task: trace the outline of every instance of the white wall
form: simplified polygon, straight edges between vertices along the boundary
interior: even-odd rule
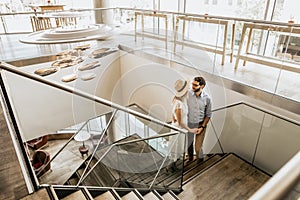
[[[3,72],[6,78],[5,83],[13,108],[15,112],[19,127],[22,136],[25,141],[35,138],[42,135],[52,133],[58,130],[77,124],[109,110],[110,108],[106,106],[95,105],[95,103],[57,89],[45,85],[7,72]],[[97,60],[102,63],[101,67],[91,70],[83,72],[76,70],[77,66],[65,68],[60,70],[54,74],[42,78],[53,81],[59,84],[80,90],[107,99],[111,99],[111,94],[112,88],[120,77],[119,58],[119,53],[117,52]],[[32,74],[37,69],[45,67],[49,67],[52,63],[42,63],[42,64],[24,67],[20,69]],[[64,75],[77,73],[79,78],[73,82],[65,83],[60,80]],[[88,81],[84,81],[80,79],[81,75],[92,72],[98,75],[96,78]],[[91,62],[92,60],[88,58],[85,58],[86,60],[78,66]],[[118,99],[122,99],[121,94],[114,94]]]
[[[113,100],[116,99],[115,95],[122,91],[123,101],[123,105],[127,105],[132,103],[136,103],[146,109],[154,116],[163,121],[170,121],[171,111],[171,103],[174,96],[174,90],[173,86],[176,80],[180,78],[186,78],[181,75],[175,70],[167,66],[152,62],[152,61],[141,58],[131,54],[124,54],[121,58],[121,70],[122,76],[115,87],[120,89],[113,93]]]

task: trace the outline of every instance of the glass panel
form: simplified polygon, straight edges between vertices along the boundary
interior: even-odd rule
[[[295,92],[296,88],[300,88],[299,77],[299,73],[282,70],[278,81],[278,85],[275,92],[278,95],[300,102],[300,96],[299,92]]]
[[[56,0],[56,2],[58,1],[60,3],[58,4],[67,5],[63,8],[66,10],[75,9],[83,9],[94,8],[94,3],[93,5],[94,1],[93,0],[79,1],[75,0]],[[55,1],[55,0],[51,0],[51,1]]]
[[[264,19],[264,15],[266,3],[266,0],[236,0],[238,1],[218,0],[220,1],[214,0],[197,1],[191,0],[186,0],[186,13],[190,13],[203,14],[207,13],[210,15],[227,16],[234,17],[238,17],[252,19]]]
[[[300,18],[300,17],[296,4],[297,6],[298,1],[296,0],[282,0],[278,1],[275,1],[276,5],[275,5],[273,17],[272,21],[280,21],[284,22],[293,21],[294,23],[298,23],[298,21]]]
[[[234,107],[219,111],[213,112],[212,123],[213,124],[221,144],[221,146],[225,153],[233,152],[237,154],[246,160],[252,162],[253,157],[255,153],[255,150],[260,131],[264,113],[250,107],[243,105],[239,105]]]
[[[106,182],[105,186],[112,185],[116,187],[130,187],[147,188],[151,187],[160,188],[169,188],[178,189],[181,185],[181,177],[183,166],[183,158],[185,139],[185,134],[178,134],[171,136],[164,136],[163,140],[167,141],[163,147],[163,151],[157,151],[151,144],[158,144],[161,138],[142,140],[138,140],[141,138],[136,134],[130,136],[118,141],[111,149],[105,148],[96,152],[94,159],[98,161],[92,172],[91,171],[83,181],[83,185],[92,184],[87,182],[93,180],[95,176],[102,178],[98,183]],[[98,185],[95,181],[92,185]],[[108,150],[107,154],[104,153]]]
[[[257,152],[255,157],[254,164],[268,173],[273,174],[276,172],[290,159],[300,150],[300,143],[299,145],[300,138],[299,129],[299,125],[294,124],[282,119],[266,114],[265,118],[263,122],[263,127],[262,127],[260,139],[258,145]]]
[[[1,16],[0,20],[0,24],[1,22],[2,26],[5,26],[7,34],[8,33],[25,32],[31,32],[32,30],[32,28],[30,20],[29,15],[8,15],[6,16]]]
[[[160,10],[165,11],[178,12],[179,10],[178,6],[178,2],[180,1],[180,3],[184,3],[183,2],[179,0],[170,0],[164,1],[160,0],[159,3],[160,1]]]
[[[159,134],[170,132],[170,129],[166,127],[157,124],[141,118],[124,112],[122,111],[118,111],[114,119],[113,125],[110,128],[111,131],[114,132],[115,137],[115,141],[116,141],[125,137],[128,136],[136,134],[137,135],[141,138],[145,138],[151,136],[153,136]],[[144,112],[143,110],[139,109],[142,112]]]
[[[112,7],[127,7],[141,9],[153,9],[153,0],[112,0]]]

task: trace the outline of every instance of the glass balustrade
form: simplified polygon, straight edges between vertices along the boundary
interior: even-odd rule
[[[88,168],[89,170],[82,179],[80,184],[84,185],[101,186],[102,182],[106,181],[106,186],[125,187],[152,188],[158,188],[163,189],[167,188],[172,189],[179,189],[181,186],[181,177],[183,164],[184,134],[181,142],[178,139],[180,134],[174,132],[164,136],[160,136],[150,139],[142,139],[139,135],[135,134],[120,140],[109,147],[96,151],[95,156],[90,162]],[[163,147],[164,151],[157,151],[151,144],[160,142],[161,138],[167,141]],[[176,162],[172,170],[169,166],[173,166],[172,162]],[[98,181],[92,180],[98,178]]]
[[[79,184],[97,186],[130,187],[130,180],[126,180],[132,176],[145,176],[148,170],[150,174],[146,181],[140,187],[148,188],[155,187],[164,188],[173,187],[180,188],[183,180],[179,178],[172,182],[172,186],[166,184],[165,179],[175,174],[182,174],[185,143],[184,134],[179,132],[170,125],[136,111],[144,111],[133,105],[134,110],[116,105],[111,107],[112,102],[106,101],[95,103],[93,94],[80,95],[84,92],[71,87],[67,87],[58,82],[40,78],[39,82],[2,70],[1,75],[6,77],[5,87],[9,88],[8,95],[12,100],[11,104],[17,112],[18,125],[22,131],[22,136],[26,147],[26,141],[45,135],[49,137],[46,144],[38,149],[28,148],[28,158],[35,158],[31,166],[37,177],[38,184],[75,185]],[[166,167],[174,161],[177,167],[167,172]],[[75,133],[73,129],[62,129],[62,127],[75,127],[80,124],[82,125]],[[23,97],[23,93],[27,91],[34,95]],[[28,119],[29,109],[31,114]]]
[[[256,166],[269,174],[273,174],[279,170],[288,160],[300,150],[300,146],[298,142],[300,138],[299,131],[299,123],[284,119],[269,112],[259,109],[247,104],[239,104],[235,106],[218,110],[213,112],[213,116],[211,122],[211,126],[205,139],[205,143],[204,148],[207,153],[228,153],[232,152]]]

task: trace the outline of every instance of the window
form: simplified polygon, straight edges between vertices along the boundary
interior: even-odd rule
[[[213,0],[212,3],[213,5],[217,5],[218,3],[218,1],[217,0]]]

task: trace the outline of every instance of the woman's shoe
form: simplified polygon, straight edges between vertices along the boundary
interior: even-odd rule
[[[173,162],[167,166],[166,169],[167,172],[174,172],[178,170],[177,166],[176,168],[176,164],[177,163]]]

